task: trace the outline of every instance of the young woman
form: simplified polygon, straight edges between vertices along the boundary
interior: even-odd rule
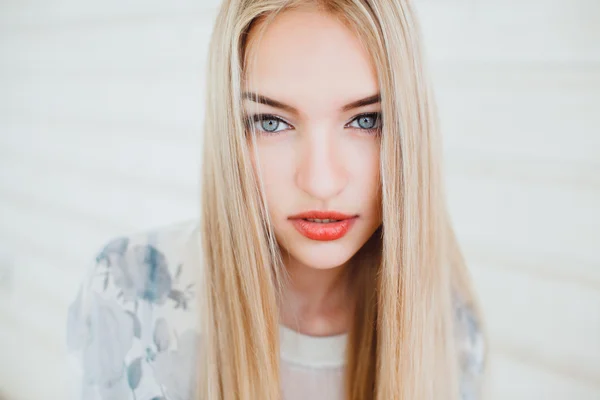
[[[441,171],[441,152],[434,105],[421,54],[417,24],[407,0],[225,0],[215,23],[208,66],[201,219],[115,239],[102,248],[69,314],[69,344],[81,367],[81,399],[271,399],[343,399],[352,400],[479,399],[485,355],[480,315],[446,209]]]

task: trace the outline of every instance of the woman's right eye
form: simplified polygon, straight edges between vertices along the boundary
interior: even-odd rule
[[[253,128],[260,132],[268,135],[271,134],[276,134],[291,128],[291,126],[280,118],[273,115],[267,114],[260,114],[248,118],[248,125],[253,124]],[[279,129],[283,126],[284,129]],[[289,128],[285,128],[286,125]]]

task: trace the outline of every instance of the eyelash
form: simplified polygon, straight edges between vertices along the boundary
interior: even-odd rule
[[[375,135],[380,133],[381,127],[377,125],[381,125],[381,112],[373,112],[371,113],[364,113],[356,116],[348,123],[351,124],[361,118],[366,117],[371,117],[376,118],[376,123],[377,127],[369,129],[361,128],[354,128],[363,131],[370,135]],[[292,125],[281,118],[276,116],[272,114],[259,114],[246,118],[246,126],[248,130],[252,124],[259,121],[270,120],[275,120],[281,123],[291,126]],[[264,134],[273,136],[290,129],[286,129],[279,131],[273,132],[269,132],[262,129],[256,129]]]

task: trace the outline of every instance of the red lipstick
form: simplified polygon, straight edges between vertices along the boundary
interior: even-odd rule
[[[342,238],[350,229],[358,216],[356,215],[349,215],[333,211],[309,211],[292,216],[288,218],[294,225],[297,230],[306,237],[313,240],[322,241],[332,241]]]

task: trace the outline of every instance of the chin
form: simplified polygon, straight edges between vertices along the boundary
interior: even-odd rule
[[[361,221],[353,226],[353,228],[344,236],[336,240],[325,241],[310,239],[297,231],[295,228],[291,227],[287,220],[285,223],[275,227],[275,235],[280,247],[282,254],[284,263],[290,261],[311,268],[318,270],[324,270],[337,268],[344,265],[354,257],[374,233],[377,229],[379,225],[372,224],[371,221]]]
[[[300,243],[290,243],[282,249],[296,261],[308,267],[321,270],[337,268],[345,264],[357,253],[361,246],[355,243],[348,243],[343,240],[331,241],[315,241],[302,239]]]

